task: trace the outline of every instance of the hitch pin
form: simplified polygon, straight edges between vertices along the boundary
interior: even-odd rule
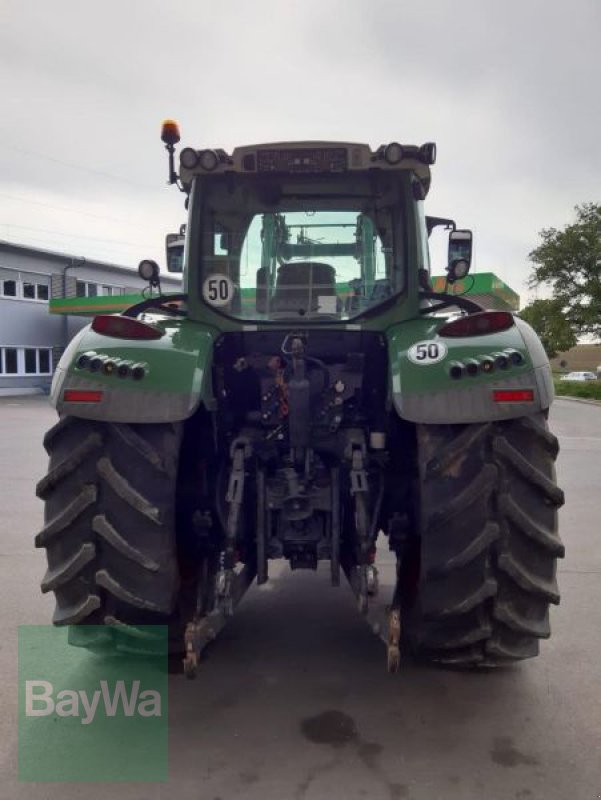
[[[400,665],[400,645],[401,623],[400,609],[397,607],[390,608],[388,623],[388,635],[387,664],[388,672],[395,673],[399,671]]]

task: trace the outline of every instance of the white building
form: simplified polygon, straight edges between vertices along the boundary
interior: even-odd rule
[[[27,392],[48,391],[54,367],[70,338],[84,325],[90,321],[89,317],[54,314],[49,313],[49,299],[65,297],[115,296],[138,293],[147,285],[138,275],[135,269],[12,243],[0,240],[0,395]],[[161,275],[164,291],[175,292],[182,286],[179,277]]]

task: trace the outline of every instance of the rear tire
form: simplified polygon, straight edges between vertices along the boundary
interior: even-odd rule
[[[434,661],[460,665],[496,666],[538,655],[540,639],[550,637],[549,604],[559,602],[555,561],[565,553],[557,532],[557,508],[564,503],[563,493],[556,485],[554,464],[558,450],[557,439],[548,430],[544,414],[504,422],[467,425],[417,426],[420,485],[420,579],[416,596],[405,606],[405,637],[413,653]]]
[[[48,569],[42,581],[42,592],[54,591],[56,602],[53,624],[83,626],[70,631],[71,643],[98,649],[117,644],[119,648],[142,652],[152,651],[152,643],[136,625],[167,624],[176,601],[179,583],[176,548],[175,519],[177,470],[182,428],[176,424],[133,425],[90,421],[65,416],[45,435],[44,444],[50,458],[48,474],[37,484],[37,494],[45,503],[44,527],[35,539],[36,546],[47,549]],[[107,625],[106,634],[84,629],[89,625]]]

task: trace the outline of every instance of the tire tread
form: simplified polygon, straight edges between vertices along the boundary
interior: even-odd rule
[[[414,652],[430,660],[464,666],[494,666],[538,655],[539,640],[550,637],[549,604],[560,602],[556,576],[556,559],[564,556],[564,547],[557,532],[557,508],[564,502],[563,492],[556,486],[554,462],[559,449],[556,437],[549,432],[542,414],[527,418],[472,426],[418,426],[418,443],[420,447],[422,574],[417,600],[407,611],[408,639]]]

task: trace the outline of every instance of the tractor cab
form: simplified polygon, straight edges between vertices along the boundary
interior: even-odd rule
[[[244,321],[314,323],[350,320],[403,293],[407,283],[407,221],[398,209],[399,182],[396,175],[379,181],[377,204],[364,177],[350,186],[348,179],[331,180],[317,198],[313,180],[269,181],[269,193],[264,183],[235,178],[219,178],[198,183],[196,190],[201,210],[196,224],[201,228],[194,270],[198,276],[197,297],[200,313],[206,309]],[[352,191],[359,189],[364,197],[358,198]]]
[[[185,273],[190,317],[217,324],[225,317],[242,322],[308,324],[350,322],[396,306],[406,318],[414,314],[420,274],[429,275],[428,228],[422,205],[430,184],[430,165],[435,161],[435,145],[403,146],[396,143],[372,151],[367,145],[317,142],[283,143],[236,148],[230,156],[222,150],[181,150],[179,174],[170,166],[171,180],[189,195],[189,215],[186,234]]]

